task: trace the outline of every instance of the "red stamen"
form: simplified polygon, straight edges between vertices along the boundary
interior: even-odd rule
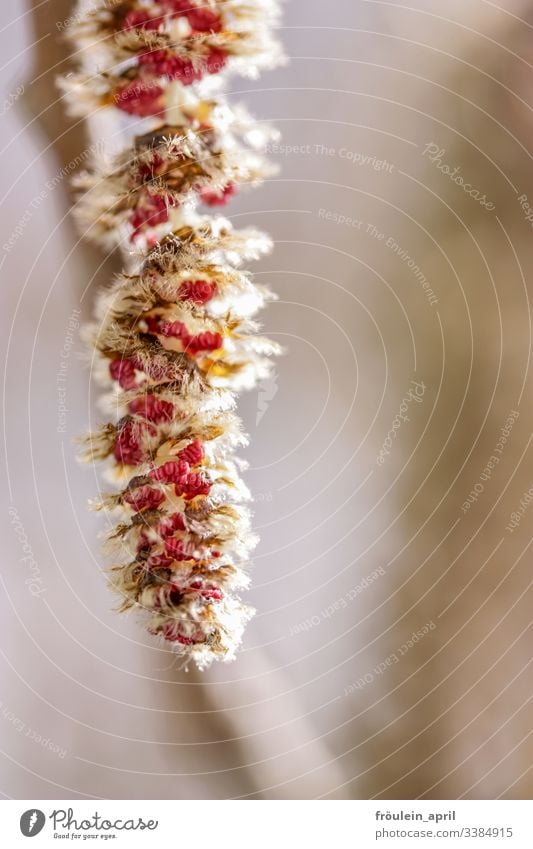
[[[146,508],[153,509],[158,507],[164,499],[165,495],[161,490],[155,489],[147,485],[144,485],[133,491],[127,493],[124,497],[124,501],[131,505],[137,513]]]
[[[136,384],[135,368],[132,360],[127,358],[123,359],[116,359],[111,362],[109,368],[112,379],[117,381],[121,387],[126,390],[132,389]]]
[[[226,205],[231,198],[236,194],[237,189],[235,184],[229,184],[219,191],[215,191],[207,188],[200,189],[200,196],[202,201],[209,206],[221,206]]]
[[[127,83],[116,91],[114,96],[117,107],[129,114],[141,117],[147,117],[155,115],[162,111],[163,105],[161,100],[163,93],[163,88],[152,80],[137,79]]]
[[[175,491],[178,496],[183,496],[187,501],[198,495],[205,495],[209,494],[212,483],[209,479],[196,473],[190,473],[184,481],[176,484]]]
[[[199,304],[204,304],[211,300],[216,290],[216,285],[215,283],[203,280],[191,280],[182,284],[179,290],[179,296],[181,300],[191,300]]]
[[[161,521],[157,529],[157,531],[161,538],[164,539],[177,530],[185,530],[185,526],[182,514],[180,513],[175,513]]]
[[[154,431],[148,426],[128,420],[122,424],[119,428],[114,447],[114,455],[118,462],[128,465],[137,465],[143,462],[147,459],[147,453],[142,444],[143,438],[147,432],[150,433]]]
[[[132,213],[130,218],[130,222],[133,229],[132,240],[136,239],[145,227],[152,227],[158,224],[167,222],[169,218],[169,207],[175,205],[171,196],[165,196],[158,194],[154,194],[148,191],[143,191],[140,196],[138,204]]]
[[[210,351],[218,349],[222,347],[222,337],[220,333],[216,333],[209,331],[207,331],[190,338],[186,347],[187,353],[194,354],[203,351]]]
[[[204,459],[204,452],[203,447],[199,440],[195,440],[178,453],[178,457],[188,463],[192,467],[197,465]]]
[[[137,28],[150,29],[158,29],[161,21],[161,18],[154,19],[146,10],[135,10],[127,13],[122,23],[122,28],[125,29]]]
[[[154,469],[150,473],[150,477],[155,480],[165,483],[183,484],[187,481],[189,473],[189,464],[181,459],[176,461],[169,461]]]
[[[218,32],[221,30],[222,26],[221,20],[218,14],[206,8],[192,8],[187,14],[187,18],[192,29],[199,32]]]
[[[174,407],[171,403],[159,398],[152,394],[146,395],[132,400],[129,405],[129,409],[131,413],[141,416],[152,422],[158,423],[171,421],[173,417]]]
[[[173,561],[172,558],[167,556],[163,554],[153,555],[148,558],[145,565],[148,569],[167,568],[171,565]]]
[[[194,546],[192,543],[182,539],[172,538],[166,541],[165,548],[166,553],[171,556],[176,560],[197,560],[198,558],[194,556]]]

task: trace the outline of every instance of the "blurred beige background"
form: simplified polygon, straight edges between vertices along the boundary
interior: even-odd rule
[[[532,523],[530,313],[533,241],[526,203],[533,205],[533,2],[414,0],[408,5],[370,0],[288,3],[280,33],[291,63],[254,83],[232,80],[233,97],[244,100],[257,117],[278,124],[286,147],[272,153],[281,166],[280,177],[236,200],[227,213],[237,225],[254,224],[273,234],[275,253],[252,269],[281,296],[263,316],[265,330],[287,348],[272,383],[242,398],[240,409],[251,438],[247,481],[256,495],[255,524],[260,536],[250,600],[258,609],[236,663],[200,673],[181,670],[132,618],[116,617],[105,585],[97,536],[102,521],[85,509],[98,487],[95,471],[78,466],[74,441],[98,415],[76,323],[90,315],[97,287],[109,280],[117,262],[80,243],[69,216],[68,172],[86,144],[81,126],[67,122],[52,83],[66,56],[58,33],[74,5],[56,0],[26,4],[18,0],[5,9],[2,25],[2,308],[4,463],[0,744],[0,793],[13,798],[531,798],[533,787],[531,527]],[[471,194],[451,179],[462,174]]]

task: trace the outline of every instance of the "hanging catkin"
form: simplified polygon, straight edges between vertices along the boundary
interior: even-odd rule
[[[269,358],[277,346],[257,334],[254,316],[272,294],[253,283],[242,265],[270,249],[269,239],[255,230],[235,231],[225,218],[206,214],[207,209],[225,204],[239,189],[259,182],[272,172],[259,152],[274,135],[268,127],[256,124],[242,107],[230,107],[221,91],[225,79],[233,72],[254,76],[259,69],[277,64],[282,56],[270,33],[278,11],[272,0],[156,0],[82,2],[70,21],[69,34],[80,70],[59,80],[72,115],[85,116],[94,127],[102,113],[115,118],[114,145],[100,146],[90,170],[75,178],[80,195],[74,211],[85,236],[108,248],[120,247],[127,267],[98,299],[96,319],[86,332],[94,348],[93,369],[105,391],[101,404],[110,420],[86,438],[86,459],[105,461],[116,491],[101,498],[95,506],[109,512],[113,526],[107,537],[112,585],[121,597],[121,609],[143,610],[149,632],[163,638],[180,653],[205,668],[213,659],[232,660],[253,610],[241,602],[238,592],[248,585],[246,566],[254,542],[246,502],[250,497],[239,475],[243,465],[234,452],[246,442],[234,411],[236,393],[269,375]],[[123,140],[123,149],[116,153],[116,136]]]

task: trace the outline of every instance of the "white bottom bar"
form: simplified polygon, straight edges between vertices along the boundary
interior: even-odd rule
[[[190,849],[281,849],[294,846],[309,849],[329,847],[421,847],[461,847],[496,846],[525,849],[533,848],[532,801],[404,801],[384,802],[358,801],[196,801],[121,800],[117,801],[9,801],[0,802],[0,829],[3,847],[28,846],[28,839],[36,838],[35,847],[60,846],[67,842],[88,845],[186,847]]]

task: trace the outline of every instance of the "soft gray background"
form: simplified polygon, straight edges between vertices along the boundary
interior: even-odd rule
[[[377,0],[294,1],[286,6],[281,36],[291,63],[252,84],[234,79],[233,90],[258,117],[278,124],[285,143],[305,150],[277,156],[281,175],[257,191],[243,194],[227,211],[237,225],[254,223],[272,233],[277,249],[253,270],[281,296],[263,317],[266,330],[286,347],[265,413],[258,424],[259,392],[242,397],[240,409],[251,436],[247,481],[256,494],[255,523],[260,535],[250,599],[258,609],[236,663],[201,673],[182,671],[134,620],[114,615],[102,572],[98,538],[102,522],[85,508],[99,487],[93,470],[78,466],[73,441],[98,414],[78,334],[67,362],[67,434],[58,433],[57,376],[72,310],[89,317],[96,290],[113,274],[114,262],[80,243],[69,218],[68,178],[46,187],[87,145],[77,126],[67,123],[52,84],[66,53],[55,26],[73,13],[73,4],[59,0],[29,4],[15,0],[2,11],[2,102],[24,82],[25,93],[2,111],[2,245],[25,216],[23,233],[1,257],[5,421],[0,722],[0,793],[14,798],[301,798],[532,797],[531,506],[512,535],[505,528],[531,483],[530,281],[533,263],[532,234],[516,196],[532,197],[533,3],[414,0],[407,5]],[[520,413],[502,457],[477,504],[464,516],[460,506],[478,482],[511,409]],[[445,149],[444,160],[497,206],[487,212],[421,155],[430,141]],[[382,468],[375,459],[413,378],[426,385],[422,404],[413,405]],[[25,582],[30,573],[8,509],[16,510],[39,570],[44,592],[33,598]],[[439,300],[431,306],[413,272],[385,244],[390,236],[416,261]],[[340,601],[378,566],[386,573],[343,607]],[[387,171],[349,162],[342,149],[392,163]],[[432,621],[436,627],[401,657],[397,651],[412,633]],[[320,208],[363,221],[362,230],[322,219]],[[380,675],[373,670],[395,654],[400,659]],[[294,633],[309,618],[314,627]],[[385,238],[367,232],[371,223]]]

